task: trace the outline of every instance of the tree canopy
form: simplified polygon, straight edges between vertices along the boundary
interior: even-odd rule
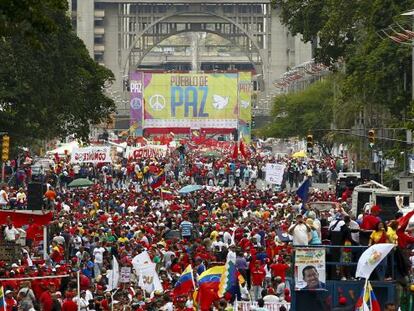
[[[336,116],[334,122],[338,128],[350,128],[354,125],[358,115],[362,112],[365,127],[407,126],[403,121],[414,111],[411,98],[411,47],[396,43],[383,34],[383,30],[398,21],[404,27],[411,29],[411,19],[401,17],[401,13],[413,9],[414,2],[409,0],[368,0],[354,1],[332,0],[327,1],[317,0],[274,0],[275,9],[280,9],[282,22],[289,28],[293,35],[302,34],[305,42],[317,43],[315,50],[316,61],[331,66],[333,71],[340,71],[337,75],[335,100],[333,106],[333,111]]]
[[[8,131],[14,142],[26,143],[36,139],[44,139],[73,134],[79,138],[87,140],[91,125],[106,121],[115,110],[115,103],[103,94],[105,83],[113,81],[113,75],[111,71],[99,65],[91,59],[85,46],[72,29],[66,10],[66,0],[28,1],[10,1],[2,1],[0,8],[1,25],[8,26],[0,34],[4,37],[0,41],[0,100],[0,131]],[[26,25],[28,31],[13,31],[22,24]],[[16,6],[16,11],[11,9]],[[26,20],[26,15],[31,17]]]
[[[304,138],[308,133],[312,133],[315,142],[317,142],[324,152],[328,152],[332,146],[332,142],[330,138],[328,130],[333,122],[333,105],[334,101],[333,90],[333,79],[327,79],[313,84],[301,92],[283,95],[276,98],[272,113],[273,121],[269,126],[262,131],[263,134],[282,138],[295,137],[299,137]]]

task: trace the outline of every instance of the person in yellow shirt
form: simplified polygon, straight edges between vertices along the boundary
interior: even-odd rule
[[[397,228],[398,230],[398,221],[396,220],[392,220],[388,225],[387,231],[387,235],[389,239],[389,242],[394,244],[397,245],[398,243]]]
[[[369,244],[369,246],[376,244],[383,243],[390,243],[390,239],[387,233],[387,227],[385,223],[381,221],[381,222],[378,223],[375,229],[372,233],[370,237]]]

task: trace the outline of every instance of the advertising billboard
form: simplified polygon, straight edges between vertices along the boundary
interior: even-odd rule
[[[143,80],[144,124],[144,128],[189,128],[193,129],[208,128],[237,128],[238,118],[238,73],[232,73],[202,74],[182,73],[155,73],[145,72]]]

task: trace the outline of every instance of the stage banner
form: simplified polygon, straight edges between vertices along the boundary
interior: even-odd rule
[[[112,163],[110,152],[110,147],[96,146],[91,146],[89,147],[77,148],[73,148],[71,156],[71,163]]]
[[[132,72],[130,78],[130,130],[133,130],[135,135],[139,137],[143,136],[143,96],[144,72]]]
[[[209,128],[237,128],[238,118],[238,73],[199,74],[193,74],[189,73],[181,74],[157,73],[150,73],[144,72],[144,128],[190,128],[194,129]]]
[[[147,146],[139,147],[127,147],[126,152],[126,157],[129,158],[135,159],[148,158],[160,157],[164,157],[167,155],[168,147],[165,145],[145,145]]]
[[[326,290],[326,279],[325,248],[296,248],[295,251],[295,265],[294,269],[295,285],[295,290]]]
[[[252,96],[253,88],[251,72],[239,72],[238,84],[239,98],[239,135],[243,138],[246,143],[251,143],[251,131],[252,109]]]

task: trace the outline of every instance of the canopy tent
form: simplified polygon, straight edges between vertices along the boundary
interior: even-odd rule
[[[73,149],[79,147],[79,145],[77,141],[71,141],[73,142],[63,144],[57,148],[46,152],[49,155],[53,155],[57,153],[58,155],[71,154]]]
[[[203,186],[199,185],[189,185],[185,186],[178,191],[179,194],[187,194],[192,192],[197,191],[203,188]]]

